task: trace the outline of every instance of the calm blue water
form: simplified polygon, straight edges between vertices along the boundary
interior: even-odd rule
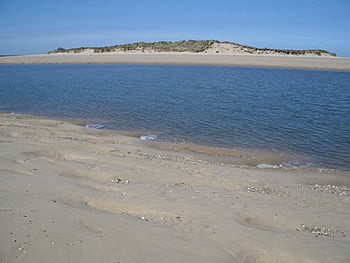
[[[0,111],[24,113],[64,118],[77,118],[98,119],[110,128],[128,130],[141,130],[159,134],[164,137],[217,146],[254,148],[296,153],[312,157],[319,166],[350,170],[350,73],[289,70],[210,67],[119,65],[1,65],[0,70]]]

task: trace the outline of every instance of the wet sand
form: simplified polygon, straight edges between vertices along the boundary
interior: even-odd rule
[[[258,67],[285,68],[298,69],[321,70],[350,71],[350,59],[346,58],[320,57],[308,57],[304,56],[300,57],[292,56],[243,55],[207,54],[175,53],[158,53],[142,54],[115,53],[113,54],[58,54],[46,55],[48,54],[20,56],[0,57],[0,64],[162,64],[185,65],[200,65],[223,66]]]
[[[216,150],[178,148],[174,145],[164,145],[142,141],[136,138],[109,131],[89,129],[67,121],[53,120],[22,115],[2,113],[0,119],[0,262],[348,262],[350,257],[350,174],[346,172],[319,170],[261,169],[246,166],[230,165],[219,161],[222,156],[226,161],[235,157],[234,153],[221,153]]]

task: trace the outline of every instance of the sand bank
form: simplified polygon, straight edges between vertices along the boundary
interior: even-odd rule
[[[0,262],[217,262],[348,262],[350,255],[350,179],[349,174],[336,171],[310,171],[248,168],[228,166],[218,162],[210,162],[210,157],[182,149],[176,151],[113,132],[90,129],[63,121],[43,119],[13,114],[0,114]]]
[[[137,53],[133,54],[127,53],[112,53],[110,54],[65,54],[17,56],[5,57],[0,57],[0,64],[95,64],[162,64],[195,65],[230,66],[255,67],[289,68],[300,69],[327,70],[346,71],[350,71],[350,59],[346,58],[318,57],[279,56],[251,55],[228,55],[181,53],[157,53],[143,54]]]

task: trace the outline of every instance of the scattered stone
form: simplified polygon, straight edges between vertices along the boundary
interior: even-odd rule
[[[129,184],[129,181],[127,180],[123,180],[118,178],[116,179],[112,179],[111,181],[112,183],[125,184],[125,185]]]
[[[181,183],[169,184],[167,184],[168,187],[172,187],[174,188],[179,187],[183,187],[192,188],[192,186],[190,186],[190,185],[183,182],[179,182]]]

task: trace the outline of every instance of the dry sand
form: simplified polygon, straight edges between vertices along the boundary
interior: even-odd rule
[[[194,65],[238,66],[249,67],[295,68],[300,69],[334,70],[339,71],[350,71],[350,59],[346,58],[320,57],[295,56],[259,55],[249,55],[205,54],[181,53],[150,53],[146,54],[138,53],[128,53],[92,54],[84,53],[82,54],[64,54],[16,56],[4,57],[0,57],[0,64],[79,64],[169,64]]]
[[[93,130],[64,121],[43,119],[27,116],[3,113],[0,117],[0,262],[212,262],[350,262],[350,208],[349,173],[334,171],[309,171],[236,167],[210,161],[211,156],[183,150],[168,149],[111,131]],[[314,225],[323,228],[322,233],[311,233]]]

